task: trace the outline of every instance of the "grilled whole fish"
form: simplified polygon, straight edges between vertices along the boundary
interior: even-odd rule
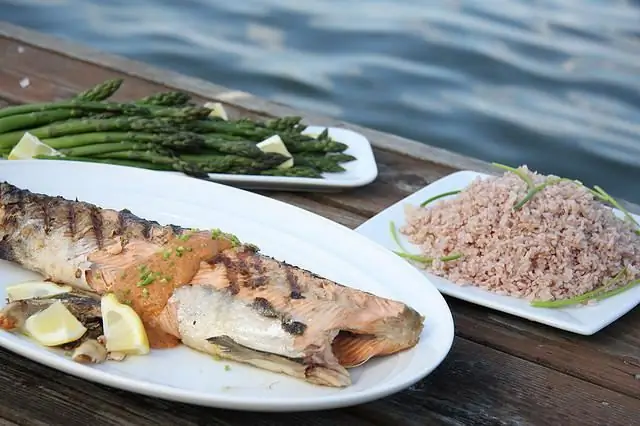
[[[240,243],[234,236],[218,231],[192,230],[145,220],[126,210],[120,211],[100,208],[92,204],[34,193],[0,182],[0,258],[14,262],[51,280],[98,294],[113,292],[121,302],[129,303],[142,319],[152,348],[170,348],[182,343],[196,350],[292,376],[320,385],[342,387],[352,383],[347,369],[363,364],[372,357],[392,354],[416,346],[422,330],[424,317],[405,304],[344,286],[299,268],[263,255],[255,246]]]

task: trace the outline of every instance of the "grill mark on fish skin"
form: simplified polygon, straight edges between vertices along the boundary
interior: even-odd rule
[[[15,255],[11,243],[8,239],[9,235],[4,235],[0,241],[0,258],[9,261],[15,261]]]
[[[261,260],[260,256],[251,256],[252,262],[252,266],[255,273],[251,276],[253,277],[252,282],[252,288],[256,289],[257,288],[264,287],[267,283],[269,279],[265,276],[266,272],[265,267]]]
[[[305,296],[301,293],[298,291],[292,291],[290,294],[290,298],[295,300],[304,299],[305,299]]]
[[[235,262],[243,279],[244,286],[252,289],[256,289],[266,285],[267,279],[262,272],[264,269],[259,259],[257,259],[249,252],[243,250],[237,252],[235,257],[236,261]]]
[[[116,235],[122,236],[124,233],[126,225],[126,219],[125,214],[126,214],[124,210],[122,210],[117,212],[117,224]]]
[[[141,221],[142,229],[141,231],[142,235],[145,239],[149,239],[151,238],[151,234],[153,223],[149,221]]]
[[[49,235],[50,234],[51,226],[51,219],[49,213],[49,204],[48,200],[44,199],[43,201],[42,199],[40,205],[42,209],[43,219],[44,231],[45,235]]]
[[[273,306],[267,299],[260,297],[256,297],[251,305],[251,307],[255,310],[261,315],[268,318],[276,318],[280,316]]]
[[[238,279],[236,271],[235,272],[233,261],[227,256],[223,253],[219,253],[219,254],[209,261],[207,262],[214,267],[218,263],[222,263],[226,269],[227,279],[229,284],[227,288],[232,295],[238,294],[239,290]]]
[[[0,187],[0,202],[5,208],[4,223],[1,224],[5,230],[5,232],[9,232],[9,230],[16,226],[17,222],[16,205],[15,197],[20,194],[19,190],[15,187],[5,182]]]
[[[303,335],[307,327],[307,325],[301,322],[293,320],[289,318],[283,319],[281,324],[284,331],[290,334],[298,336]]]
[[[102,231],[102,217],[100,209],[94,205],[90,205],[90,216],[92,227],[96,240],[97,245],[99,249],[103,249],[104,237]]]
[[[290,289],[291,289],[290,296],[293,299],[300,299],[305,297],[301,293],[301,289],[298,282],[297,277],[293,273],[292,269],[285,265],[285,277]]]
[[[67,204],[68,210],[67,221],[68,229],[70,233],[72,238],[75,236],[76,230],[76,212],[74,207],[75,203],[69,203]]]

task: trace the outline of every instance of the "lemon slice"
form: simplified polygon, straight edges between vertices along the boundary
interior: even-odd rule
[[[6,288],[7,296],[9,302],[20,300],[48,297],[70,292],[73,287],[66,285],[62,286],[48,281],[30,281],[10,286]]]
[[[108,352],[119,352],[131,355],[144,355],[149,353],[149,342],[142,322],[137,314],[130,306],[120,303],[113,294],[109,294],[102,297],[101,302],[101,308],[104,334],[106,342],[106,347]]]
[[[208,102],[204,104],[204,107],[207,108],[211,109],[213,111],[208,115],[211,117],[217,117],[222,119],[226,121],[228,120],[228,116],[226,111],[221,103],[217,102]]]
[[[61,301],[56,301],[47,308],[29,317],[25,322],[24,328],[27,334],[44,346],[56,346],[75,341],[83,336],[87,330],[64,305]]]
[[[39,155],[58,156],[63,156],[60,152],[43,143],[39,139],[26,131],[18,143],[11,151],[8,156],[8,160],[20,160],[31,159],[35,156]]]
[[[292,156],[286,147],[282,140],[278,135],[274,135],[255,145],[264,152],[278,153],[290,158],[281,164],[277,167],[283,169],[284,169],[293,167],[294,163]]]

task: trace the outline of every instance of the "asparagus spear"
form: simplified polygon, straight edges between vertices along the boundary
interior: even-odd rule
[[[135,102],[136,104],[149,105],[163,106],[170,107],[178,107],[187,105],[191,99],[191,96],[183,92],[177,91],[169,91],[167,92],[162,92],[151,95],[143,98]]]
[[[293,155],[294,164],[302,166],[310,167],[319,170],[323,172],[342,172],[346,170],[336,161],[330,159],[327,157],[322,157],[306,155]]]
[[[198,177],[207,177],[207,171],[197,163],[188,162],[178,157],[161,153],[150,151],[120,151],[106,154],[97,155],[91,158],[99,158],[113,160],[131,160],[147,162],[157,165],[163,165],[172,167],[173,170],[182,172],[191,176]]]
[[[198,164],[204,170],[210,173],[229,173],[248,174],[270,169],[275,167],[287,160],[287,158],[278,153],[265,153],[263,157],[258,159],[249,158],[232,155],[194,155],[186,154],[180,155],[180,158],[185,161]]]
[[[296,166],[286,169],[273,169],[265,170],[260,172],[261,175],[270,176],[296,177],[322,178],[322,174],[314,168],[303,166]]]
[[[178,125],[182,129],[204,134],[214,134],[218,137],[223,137],[227,139],[231,136],[237,139],[244,139],[256,142],[260,142],[273,135],[273,130],[267,128],[246,120],[229,121],[215,120],[200,120],[196,121],[186,122]],[[292,153],[305,152],[341,152],[347,149],[347,145],[333,140],[328,137],[315,139],[309,136],[295,133],[284,133],[280,132],[279,135],[289,151]]]
[[[258,148],[254,142],[248,141],[231,141],[208,135],[204,137],[204,144],[206,148],[219,152],[217,153],[232,154],[246,157],[255,158],[263,156],[263,151]]]
[[[69,149],[84,146],[88,147],[111,143],[126,142],[142,142],[164,147],[178,149],[188,151],[192,151],[204,146],[202,138],[198,135],[186,133],[161,134],[138,132],[96,132],[50,138],[43,138],[42,142],[57,150],[64,149]]]
[[[176,91],[170,91],[168,92],[162,92],[145,97],[134,102],[136,104],[143,105],[173,107],[181,107],[189,105],[189,102],[191,98],[188,94]],[[111,118],[117,115],[117,113],[109,112],[103,112],[105,113],[94,114],[90,115],[94,118],[101,118],[99,119]]]
[[[134,117],[120,117],[122,118],[102,119],[84,119],[72,120],[28,130],[29,132],[40,139],[46,139],[85,133],[116,131],[138,131],[160,133],[174,133],[178,131],[172,126],[174,122],[171,118],[153,118],[153,119]],[[3,134],[0,134],[0,149],[4,149],[11,148],[17,144],[25,131],[17,131]]]
[[[264,124],[265,127],[275,132],[287,132],[300,133],[307,127],[299,123],[302,121],[302,117],[294,116],[287,117],[283,117],[270,120]]]
[[[73,99],[75,100],[90,101],[102,101],[107,99],[113,95],[121,86],[123,82],[123,79],[118,78],[114,79],[110,79],[76,95]]]
[[[328,155],[324,154],[310,153],[303,153],[301,154],[297,154],[293,156],[294,162],[297,165],[310,167],[318,170],[322,172],[342,172],[346,170],[339,164],[356,160],[356,158],[350,155],[341,153]]]
[[[187,118],[191,119],[207,117],[212,110],[204,107],[185,107],[177,108],[148,106],[129,103],[114,103],[70,100],[68,101],[45,103],[37,103],[11,106],[0,109],[0,118],[13,115],[62,109],[78,109],[93,112],[116,112],[125,115],[132,115],[158,117],[166,117]]]
[[[58,110],[54,110],[34,113],[17,114],[0,118],[0,134],[1,134],[20,129],[29,129],[37,126],[41,126],[60,121],[83,116],[86,115],[86,111],[75,109],[62,109]]]
[[[96,145],[76,146],[77,147],[57,149],[59,152],[65,156],[76,157],[90,157],[98,155],[124,151],[151,151],[158,152],[158,146],[152,143],[140,143],[124,141],[120,142],[104,143]]]
[[[318,153],[322,152],[327,153],[340,153],[344,151],[349,147],[346,144],[329,139],[327,140],[319,140],[311,138],[307,138],[303,135],[299,135],[298,137],[290,137],[287,135],[280,135],[282,140],[289,152],[293,154],[300,153]]]

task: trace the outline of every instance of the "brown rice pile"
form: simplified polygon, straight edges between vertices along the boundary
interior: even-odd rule
[[[473,285],[501,294],[537,300],[552,300],[573,297],[600,287],[625,268],[628,274],[615,286],[621,286],[637,276],[640,263],[640,237],[634,233],[634,226],[616,217],[610,208],[595,199],[588,189],[573,182],[565,181],[549,185],[539,192],[518,211],[512,207],[527,194],[527,184],[511,171],[501,176],[477,179],[460,193],[446,199],[438,200],[424,207],[407,206],[406,213],[407,224],[399,230],[414,244],[419,246],[424,256],[435,258],[460,253],[461,259],[446,262],[436,261],[426,267],[430,272],[462,285]],[[524,166],[519,169],[529,175],[536,185],[550,177],[531,172]]]

